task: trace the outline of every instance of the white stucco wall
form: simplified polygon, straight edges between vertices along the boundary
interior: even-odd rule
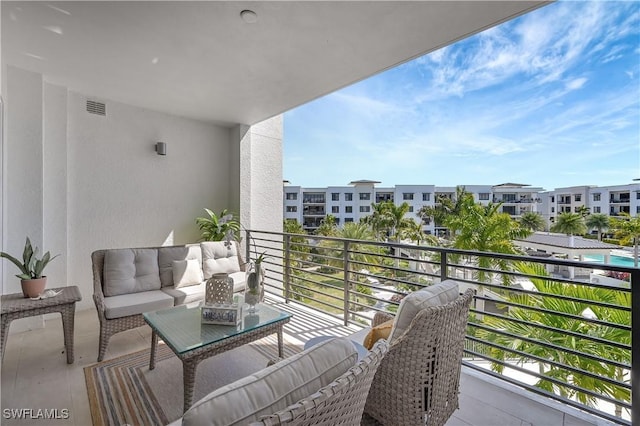
[[[61,285],[79,285],[83,298],[77,309],[93,308],[90,252],[102,248],[146,246],[192,242],[200,237],[194,219],[204,213],[203,208],[207,207],[217,211],[230,206],[230,190],[237,191],[240,186],[238,168],[230,167],[232,142],[230,129],[207,123],[169,115],[101,99],[106,103],[107,117],[89,114],[85,110],[87,96],[44,82],[41,75],[9,67],[6,104],[8,130],[4,148],[4,164],[9,166],[3,175],[2,187],[5,192],[3,237],[4,250],[21,255],[26,234],[40,247],[60,255],[46,270],[50,287]],[[2,281],[2,294],[21,291],[13,265],[5,265]],[[158,156],[153,147],[157,141],[167,142],[167,156]],[[281,212],[281,200],[276,211]]]
[[[239,126],[240,146],[240,184],[242,197],[240,206],[242,225],[249,229],[273,231],[281,232],[283,219],[282,206],[282,116],[278,116],[252,126]]]
[[[42,122],[43,112],[42,104],[43,94],[42,75],[8,66],[6,79],[11,83],[7,85],[5,112],[6,137],[3,148],[3,191],[4,195],[3,212],[4,225],[3,230],[3,250],[10,253],[21,259],[26,237],[28,235],[35,246],[43,247],[43,130]],[[3,294],[20,291],[19,279],[13,276],[20,271],[12,264],[5,265],[2,287]]]

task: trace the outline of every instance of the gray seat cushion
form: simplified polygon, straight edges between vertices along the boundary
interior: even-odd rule
[[[239,292],[245,290],[246,273],[241,271],[239,272],[235,272],[228,275],[233,279],[234,283],[234,292]]]
[[[202,282],[201,284],[177,288],[175,287],[163,287],[162,291],[169,295],[174,299],[175,305],[185,304],[197,301],[203,301],[205,298],[206,282]]]
[[[109,319],[114,319],[170,307],[174,307],[174,298],[160,290],[154,290],[152,291],[140,292],[107,297],[104,298],[105,312],[105,317]]]

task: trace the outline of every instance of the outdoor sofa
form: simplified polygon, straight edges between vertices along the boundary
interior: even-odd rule
[[[142,313],[204,300],[206,282],[213,274],[226,273],[234,280],[234,292],[244,291],[245,281],[245,266],[237,243],[226,243],[221,241],[176,246],[108,249],[94,251],[91,256],[92,262],[94,289],[93,299],[96,307],[100,324],[100,335],[97,361],[103,361],[110,337],[119,332],[145,325]]]

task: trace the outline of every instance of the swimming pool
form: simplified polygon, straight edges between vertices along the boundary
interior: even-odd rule
[[[634,262],[632,258],[622,256],[610,255],[610,264],[618,266],[634,267]],[[586,262],[604,263],[604,255],[591,255],[583,257]]]

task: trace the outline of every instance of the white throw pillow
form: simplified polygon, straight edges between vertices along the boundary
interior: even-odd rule
[[[296,402],[313,394],[339,377],[356,363],[358,354],[353,344],[347,339],[338,338],[325,341],[313,346],[299,354],[279,362],[258,372],[216,390],[194,404],[183,416],[182,426],[221,425],[244,425],[258,420],[261,416],[271,414],[283,409]]]
[[[455,300],[459,297],[459,287],[457,282],[453,280],[446,280],[438,284],[427,287],[415,292],[411,293],[402,299],[394,322],[389,341],[391,343],[403,334],[409,327],[413,319],[420,310],[430,306],[434,306],[443,305]]]
[[[177,288],[201,284],[203,280],[203,273],[198,259],[189,259],[185,260],[173,260],[173,275],[174,287]]]

